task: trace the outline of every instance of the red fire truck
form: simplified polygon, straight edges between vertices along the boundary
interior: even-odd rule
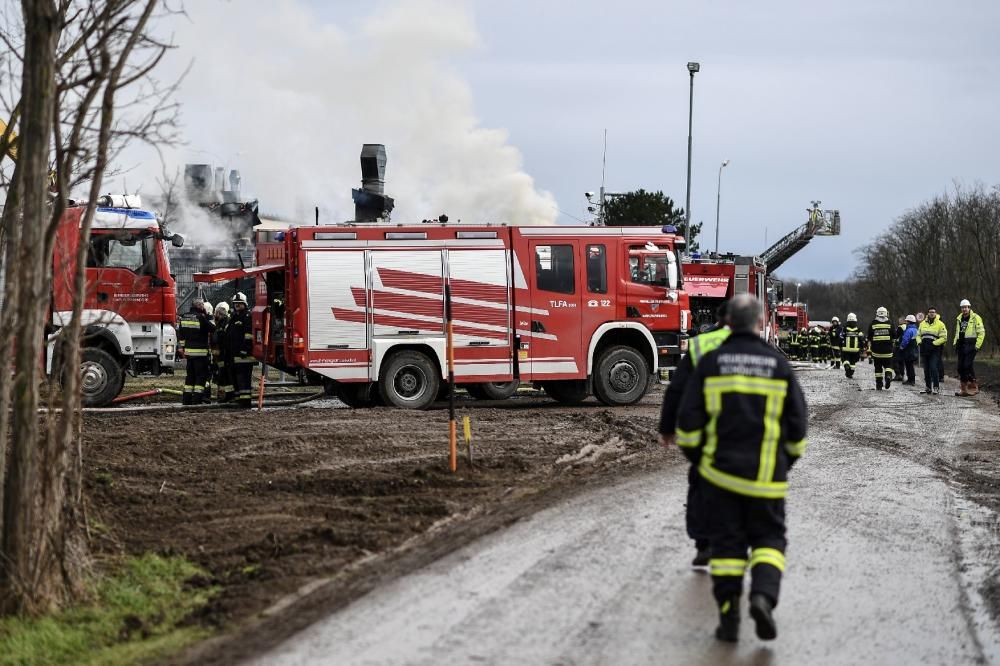
[[[592,393],[602,402],[613,405],[636,403],[646,392],[650,379],[662,368],[674,366],[685,347],[690,305],[682,286],[677,253],[684,241],[669,227],[522,227],[428,223],[417,225],[376,225],[302,226],[257,237],[257,268],[217,270],[195,276],[202,283],[257,276],[254,315],[254,356],[271,366],[320,378],[347,404],[358,407],[379,400],[396,407],[425,408],[435,400],[447,371],[444,311],[445,284],[449,285],[452,299],[456,382],[476,397],[497,399],[510,396],[520,382],[535,382],[560,403],[577,403]],[[264,345],[265,319],[272,322]]]
[[[104,406],[120,393],[126,373],[150,372],[154,374],[174,367],[176,343],[176,293],[167,254],[166,240],[179,247],[183,242],[181,236],[163,233],[154,213],[128,205],[140,206],[137,197],[115,197],[113,201],[122,207],[98,207],[92,224],[85,273],[85,299],[81,322],[84,328],[81,368],[84,406]],[[86,207],[77,204],[68,208],[58,228],[53,259],[53,288],[46,367],[50,373],[58,368],[58,331],[70,321],[74,297],[71,287],[76,270],[80,219]]]
[[[690,300],[692,316],[692,329],[701,332],[707,330],[715,324],[716,310],[722,302],[740,294],[748,293],[757,297],[762,305],[762,322],[761,336],[770,342],[774,336],[770,305],[771,297],[768,290],[767,267],[758,257],[731,255],[712,255],[707,258],[693,252],[683,263],[684,286]]]
[[[809,325],[807,306],[803,303],[794,303],[789,300],[778,304],[776,308],[776,324],[779,346],[788,353],[789,349],[788,342],[789,336],[796,331],[800,331]]]

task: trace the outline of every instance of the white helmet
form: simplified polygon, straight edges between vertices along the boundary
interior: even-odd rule
[[[231,300],[233,304],[240,303],[247,306],[248,302],[246,296],[243,292],[237,292]]]
[[[857,322],[857,315],[854,313],[849,313],[847,316],[846,321],[849,322]]]
[[[217,316],[220,313],[227,315],[229,314],[230,308],[229,304],[223,301],[216,306],[214,311]]]
[[[910,314],[906,316],[905,320],[910,323],[916,323],[916,317],[912,314]]]
[[[883,318],[887,318],[888,316],[888,312],[886,308],[884,307],[879,307],[876,311],[876,317]]]
[[[960,307],[971,307],[971,302],[967,299],[963,299],[960,303]]]
[[[840,322],[839,317],[835,316],[833,317],[832,318],[832,323],[838,323]]]

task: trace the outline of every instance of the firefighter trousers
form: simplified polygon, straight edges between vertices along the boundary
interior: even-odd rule
[[[217,362],[213,369],[213,378],[218,390],[218,399],[222,402],[228,402],[234,397],[234,389],[230,370],[230,366],[225,364],[225,362]]]
[[[707,484],[698,473],[696,464],[689,467],[687,500],[685,517],[687,534],[695,543],[697,550],[704,550],[709,547],[710,527],[708,520],[708,514],[704,506],[702,486]]]
[[[853,377],[855,369],[860,359],[860,352],[856,351],[846,351],[846,350],[841,353],[842,362],[845,372],[845,376],[849,378]]]
[[[237,360],[232,367],[232,376],[234,389],[237,405],[248,409],[251,405],[251,380],[254,362],[240,362]]]
[[[189,356],[186,360],[186,375],[182,393],[182,405],[200,404],[203,402],[205,385],[209,378],[209,360],[207,356]]]
[[[751,574],[751,594],[763,594],[777,606],[782,574],[785,568],[785,508],[783,499],[761,499],[733,493],[702,481],[702,495],[711,528],[711,555],[709,566],[713,581],[713,595],[720,606],[725,602],[741,595],[745,570],[749,569]]]
[[[895,375],[892,365],[892,359],[891,355],[887,357],[875,356],[873,354],[874,362],[875,380],[877,389],[882,389],[884,382],[887,387],[891,382]]]

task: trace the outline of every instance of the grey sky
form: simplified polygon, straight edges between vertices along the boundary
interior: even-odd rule
[[[484,124],[507,126],[538,186],[553,191],[562,210],[583,218],[583,191],[599,185],[602,127],[608,127],[608,186],[616,189],[661,188],[684,204],[689,59],[703,63],[695,82],[692,214],[713,228],[718,168],[723,158],[733,161],[722,173],[721,249],[747,253],[763,250],[765,225],[771,241],[801,222],[811,198],[842,210],[843,237],[818,240],[784,267],[783,274],[822,278],[845,278],[854,264],[852,252],[907,208],[951,187],[952,181],[998,183],[1000,99],[1000,2],[847,1],[826,3],[784,2],[514,2],[477,2],[476,19],[485,47],[464,65]]]
[[[833,3],[773,2],[662,2],[570,0],[422,1],[444,13],[457,6],[470,7],[479,45],[441,50],[439,64],[470,86],[472,112],[482,127],[507,130],[509,144],[519,149],[536,188],[554,194],[564,225],[587,216],[583,192],[600,186],[602,131],[608,128],[608,189],[661,189],[684,205],[688,100],[687,60],[699,60],[703,66],[695,81],[694,150],[692,197],[693,218],[705,222],[704,246],[713,242],[718,167],[723,159],[733,160],[722,174],[721,250],[755,254],[764,249],[765,226],[770,242],[802,222],[811,199],[842,210],[843,237],[817,240],[781,270],[785,275],[834,279],[846,277],[854,266],[853,250],[884,228],[902,211],[961,182],[1000,183],[996,158],[1000,137],[994,126],[1000,113],[1000,2],[844,1]],[[374,13],[371,4],[311,1],[316,16],[347,31]],[[184,98],[187,123],[224,123],[210,99]],[[388,131],[390,192],[401,165],[394,158],[394,131]],[[352,147],[381,136],[347,136]],[[264,38],[271,26],[262,24],[252,39]]]

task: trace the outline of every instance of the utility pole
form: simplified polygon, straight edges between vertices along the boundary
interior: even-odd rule
[[[700,71],[700,64],[697,62],[688,62],[687,66],[690,76],[689,117],[688,149],[687,170],[686,204],[685,209],[686,218],[685,233],[686,248],[690,246],[691,236],[691,214],[690,207],[691,185],[692,143],[693,115],[693,96],[694,76],[696,72]]]

